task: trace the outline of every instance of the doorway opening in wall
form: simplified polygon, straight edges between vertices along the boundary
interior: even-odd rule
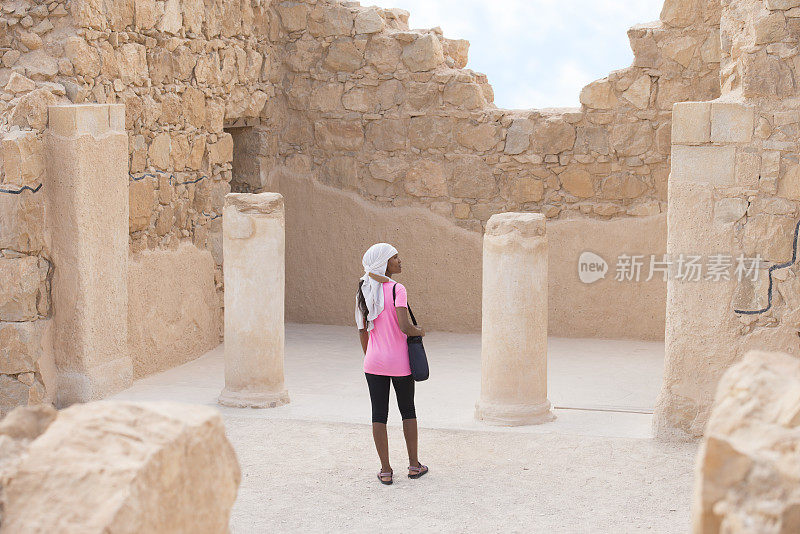
[[[269,147],[261,145],[267,141],[265,137],[261,132],[258,126],[229,126],[223,129],[232,136],[233,144],[232,178],[230,184],[231,192],[240,193],[256,193],[264,191],[268,172],[266,155]]]

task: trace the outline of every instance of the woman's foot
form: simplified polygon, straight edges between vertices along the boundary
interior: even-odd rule
[[[393,472],[390,468],[389,470],[379,472],[378,477],[382,484],[389,485],[393,483],[392,476],[393,478]]]
[[[417,462],[417,466],[409,466],[409,470],[408,477],[414,479],[418,478],[422,476],[428,472],[428,467]]]

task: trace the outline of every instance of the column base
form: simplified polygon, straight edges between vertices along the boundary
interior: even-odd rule
[[[253,391],[234,391],[224,388],[218,399],[218,403],[224,406],[243,408],[273,408],[285,405],[290,402],[287,389],[277,393],[264,391],[263,392]]]
[[[480,400],[476,403],[475,418],[488,424],[500,426],[512,426],[535,425],[550,422],[556,419],[555,415],[552,411],[551,403],[547,400],[538,405],[500,404]]]

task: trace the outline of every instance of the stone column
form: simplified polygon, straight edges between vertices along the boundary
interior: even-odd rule
[[[285,275],[285,230],[283,197],[276,193],[247,194],[232,193],[227,195],[223,215],[223,238],[225,301],[224,329],[225,333],[225,386],[219,398],[219,403],[226,406],[259,408],[280,406],[290,401],[284,385],[284,301]]]
[[[482,354],[481,395],[476,405],[475,417],[492,424],[513,426],[544,423],[554,419],[547,393],[548,246],[543,215],[534,213],[503,213],[494,215],[487,222],[483,245]]]
[[[655,436],[666,439],[683,439],[702,436],[718,381],[726,369],[741,358],[742,350],[738,342],[740,323],[735,311],[737,286],[734,261],[741,250],[736,237],[737,225],[741,226],[747,214],[755,212],[741,191],[747,189],[757,192],[760,169],[758,153],[743,147],[752,140],[754,125],[754,109],[739,102],[678,102],[673,107],[671,170],[668,186],[668,223],[667,256],[672,263],[667,288],[665,339],[665,367],[662,388],[656,403],[653,420]],[[714,255],[728,255],[732,264],[727,277],[709,278],[707,269],[697,276],[680,276],[679,267],[688,257],[695,256],[707,265]],[[748,294],[755,296],[766,295],[766,289],[750,287]],[[759,302],[740,302],[744,309],[761,307]],[[767,253],[766,239],[752,252]],[[769,278],[763,274],[759,278],[763,284]],[[791,230],[782,240],[791,241]]]
[[[56,402],[60,406],[102,398],[131,385],[132,367],[127,345],[128,177],[128,138],[124,130],[125,113],[124,105],[102,105],[90,104],[49,107],[49,123],[45,138],[47,170],[43,187],[46,205],[46,221],[53,257],[52,300],[54,327],[53,337],[57,376]]]

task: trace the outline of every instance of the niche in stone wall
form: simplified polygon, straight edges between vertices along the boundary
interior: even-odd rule
[[[268,185],[269,175],[274,163],[274,156],[277,151],[277,137],[261,125],[254,126],[229,127],[224,130],[231,135],[233,140],[233,152],[231,192],[257,193],[269,190]]]

